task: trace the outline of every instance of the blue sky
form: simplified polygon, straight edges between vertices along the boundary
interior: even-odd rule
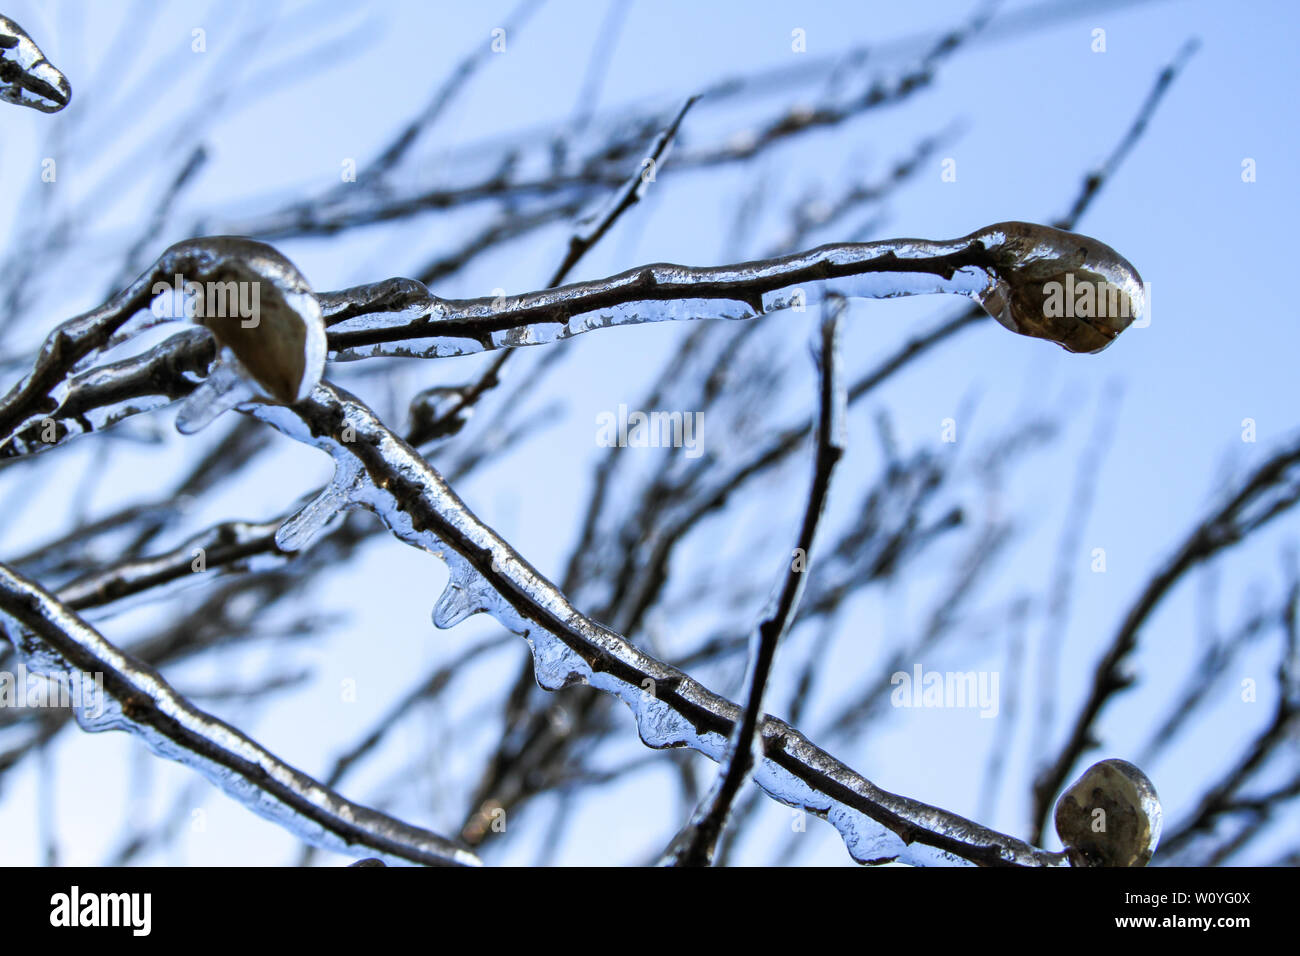
[[[939,443],[940,423],[978,398],[977,414],[957,420],[962,442],[978,442],[1047,407],[1068,423],[1061,444],[1016,473],[1005,507],[1024,511],[1028,521],[986,601],[1046,587],[1076,468],[1101,402],[1123,389],[1113,443],[1097,476],[1097,502],[1082,535],[1070,625],[1061,647],[1060,713],[1070,714],[1097,657],[1145,580],[1204,511],[1225,474],[1241,474],[1296,428],[1293,363],[1300,337],[1289,297],[1299,156],[1293,99],[1296,4],[1279,3],[1147,2],[1062,20],[1038,31],[1002,35],[996,28],[940,67],[935,83],[912,101],[785,144],[743,167],[674,177],[670,160],[650,197],[582,262],[575,278],[595,277],[654,260],[702,265],[723,261],[736,204],[757,179],[769,185],[777,211],[804,193],[883,173],[920,138],[958,123],[962,131],[884,207],[883,235],[951,238],[1003,219],[1049,221],[1066,212],[1083,177],[1112,151],[1160,70],[1190,36],[1202,43],[1136,148],[1078,226],[1133,261],[1152,290],[1152,321],[1098,356],[1076,356],[986,324],[899,376],[850,418],[849,470],[879,467],[871,414],[887,405],[904,449]],[[73,81],[73,107],[57,117],[4,111],[0,190],[18,197],[71,111],[85,108],[100,139],[61,175],[72,197],[109,169],[123,169],[118,203],[100,212],[89,269],[105,270],[162,180],[148,165],[176,143],[122,135],[110,116],[159,129],[227,56],[253,74],[313,42],[290,6],[147,6],[128,69],[104,43],[128,5],[8,1],[4,12],[26,28]],[[213,153],[173,229],[199,213],[236,221],[272,195],[330,189],[348,157],[364,162],[430,94],[450,67],[506,20],[508,4],[409,3],[370,10],[344,3],[320,15],[345,30],[337,65],[261,97],[232,82],[233,109],[199,130]],[[317,772],[425,668],[492,630],[482,619],[439,633],[427,621],[443,568],[387,539],[321,581],[314,599],[349,616],[338,631],[295,651],[318,679],[239,725],[293,764]],[[906,63],[911,40],[969,17],[974,3],[634,3],[614,46],[597,113],[626,103],[672,105],[719,78],[878,44],[884,76]],[[687,330],[677,326],[598,331],[577,341],[552,392],[569,414],[460,490],[471,505],[546,574],[559,575],[579,517],[597,415],[635,399]],[[515,33],[421,147],[421,174],[472,167],[475,144],[571,117],[606,4],[552,3]],[[973,816],[980,772],[999,727],[965,712],[903,712],[842,759],[883,787]],[[60,843],[67,862],[97,862],[131,796],[123,770],[142,760],[129,740],[75,739],[58,752]],[[280,245],[319,290],[409,273],[467,226],[457,217],[431,215],[396,228]],[[404,729],[387,769],[398,768],[404,748],[435,740],[448,763],[431,771],[420,823],[451,829],[465,799],[433,785],[456,777],[491,736],[492,697],[523,653],[518,642],[480,661],[439,726]],[[618,863],[644,858],[671,825],[671,774],[646,772],[581,804],[564,862]],[[1200,636],[1190,580],[1159,611],[1135,663],[1143,683],[1103,716],[1107,755],[1133,758],[1154,718],[1148,700],[1179,686]],[[1269,697],[1247,708],[1228,687],[1192,736],[1149,771],[1174,822],[1204,781],[1268,717]],[[193,828],[155,862],[280,863],[292,858],[292,841],[220,796],[205,797],[205,829]],[[305,449],[285,448],[261,470],[260,484],[207,501],[195,520],[271,516],[326,473],[323,459]],[[1282,585],[1278,556],[1296,533],[1290,516],[1218,564],[1225,626]],[[541,287],[567,237],[564,227],[480,261],[435,293],[468,296]],[[914,628],[950,554],[941,551],[908,588],[864,600],[844,626],[862,637],[838,642],[845,672],[885,634]],[[861,370],[955,305],[929,299],[855,306],[843,343],[850,365]],[[37,838],[27,823],[43,796],[32,764],[0,793],[1,861],[32,862]],[[93,505],[104,509],[147,491],[154,464],[146,450],[120,452]],[[1012,747],[1008,789],[988,825],[1021,832],[1029,777],[1020,745]],[[699,108],[683,126],[680,149],[745,126],[745,110]],[[59,319],[100,301],[104,282],[55,284],[48,305]],[[1007,638],[996,634],[927,667],[997,667]],[[770,806],[742,860],[764,863],[789,811]],[[802,862],[847,862],[831,829],[812,822]],[[161,814],[186,773],[159,764],[150,806]],[[538,832],[490,862],[527,863],[544,833],[545,813],[527,816]],[[112,102],[155,63],[162,64],[156,97]],[[1242,674],[1269,683],[1276,645],[1244,658]],[[254,48],[230,24],[279,19],[265,45]],[[395,784],[380,766],[348,793],[363,801]],[[745,242],[744,255],[760,256],[777,236],[775,215]],[[3,542],[7,552],[47,525],[29,512]],[[22,241],[13,202],[0,203],[0,234]],[[1300,828],[1290,818],[1260,848],[1279,852]],[[150,619],[143,609],[104,625],[109,637]],[[356,705],[339,706],[336,688],[350,678],[364,689]],[[189,54],[193,28],[206,30],[207,54]],[[58,486],[42,497],[41,514],[59,514]],[[797,499],[774,505],[793,533]],[[448,378],[465,377],[480,359],[456,359]],[[691,615],[666,610],[664,628],[686,627]],[[1106,573],[1090,572],[1093,548],[1106,549]],[[792,317],[792,338],[802,349],[807,317]],[[794,29],[805,31],[807,54],[790,49]],[[1254,420],[1257,442],[1243,442],[1243,419]],[[941,177],[943,159],[955,161],[956,181]],[[1254,160],[1255,182],[1243,182],[1243,160]],[[1105,52],[1094,52],[1094,29],[1105,30]],[[185,235],[158,235],[156,252]],[[108,91],[87,84],[101,70]]]

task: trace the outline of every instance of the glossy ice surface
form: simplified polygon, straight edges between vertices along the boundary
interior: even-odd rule
[[[0,100],[33,108],[46,113],[56,112],[67,106],[71,98],[71,87],[66,77],[47,60],[41,50],[17,23],[0,14]]]
[[[1120,759],[1108,759],[1094,764],[1063,794],[1055,809],[1055,825],[1059,836],[1074,860],[1087,865],[1123,866],[1144,866],[1151,860],[1160,838],[1162,817],[1160,801],[1150,780],[1134,765]]]

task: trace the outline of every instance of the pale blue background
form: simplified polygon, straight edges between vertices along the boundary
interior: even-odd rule
[[[1029,34],[986,34],[941,67],[935,84],[900,108],[875,111],[832,130],[797,138],[744,167],[674,177],[670,160],[648,202],[628,216],[577,270],[590,278],[656,259],[704,265],[721,260],[736,205],[757,176],[770,184],[778,211],[819,183],[829,196],[852,177],[880,175],[920,138],[960,119],[967,130],[888,203],[884,234],[947,238],[1002,219],[1050,220],[1066,212],[1084,175],[1111,151],[1159,72],[1190,35],[1203,43],[1135,150],[1079,225],[1135,262],[1153,289],[1153,321],[1098,357],[1076,356],[988,325],[962,336],[894,380],[851,415],[848,469],[868,473],[880,464],[870,415],[887,403],[905,450],[939,442],[939,423],[976,395],[979,414],[959,423],[959,441],[979,442],[1020,417],[1051,409],[1071,421],[1062,444],[1013,474],[1004,507],[1026,513],[1020,540],[981,605],[1046,587],[1077,461],[1107,383],[1124,385],[1123,408],[1079,554],[1071,626],[1062,653],[1060,713],[1071,713],[1094,663],[1142,584],[1207,507],[1224,474],[1241,474],[1296,427],[1294,260],[1297,166],[1293,2],[1142,2],[1066,20]],[[240,215],[288,188],[308,196],[336,184],[342,158],[365,160],[427,97],[448,69],[506,19],[508,4],[409,3],[368,10],[346,3],[329,16],[342,40],[338,65],[263,98],[235,85],[238,109],[199,131],[214,153],[184,208]],[[427,668],[491,629],[482,619],[439,633],[427,619],[445,572],[435,560],[383,538],[316,588],[321,608],[350,615],[337,629],[292,651],[319,679],[257,714],[239,713],[240,726],[293,764],[318,773]],[[673,103],[733,72],[802,65],[789,46],[792,28],[806,30],[809,59],[869,43],[900,52],[880,65],[892,77],[913,39],[967,17],[972,3],[859,3],[636,3],[619,37],[598,107]],[[136,50],[104,49],[127,5],[6,1],[5,12],[24,26],[73,81],[72,109],[53,118],[7,108],[0,120],[0,226],[21,243],[11,198],[23,195],[69,112],[107,108],[86,77],[124,86],[169,56],[157,100],[125,104],[141,130],[167,123],[218,56],[243,61],[243,77],[286,58],[298,28],[241,54],[232,5],[141,5]],[[583,336],[548,394],[563,397],[569,415],[460,489],[470,504],[545,573],[557,577],[577,529],[598,412],[632,402],[686,329],[644,326]],[[510,38],[421,148],[431,166],[448,150],[571,116],[606,4],[553,2]],[[458,826],[466,795],[454,786],[494,736],[501,686],[517,669],[523,645],[515,641],[468,672],[433,722],[401,728],[386,756],[344,790],[364,802],[405,789],[395,808],[436,829]],[[972,816],[996,722],[962,711],[896,712],[865,746],[835,753],[881,786]],[[143,760],[156,783],[147,813],[166,813],[187,773],[141,757],[125,736],[72,739],[55,762],[61,861],[100,862],[133,798],[124,770]],[[680,813],[666,759],[662,772],[642,771],[576,805],[563,863],[640,862],[660,847]],[[1260,702],[1242,705],[1231,685],[1220,689],[1211,716],[1150,772],[1174,822],[1203,784],[1271,715],[1276,640],[1247,656],[1240,676],[1260,681]],[[281,245],[320,290],[409,273],[468,227],[465,220],[433,214],[398,228]],[[1134,757],[1154,719],[1150,703],[1179,687],[1199,638],[1194,589],[1187,581],[1153,619],[1136,663],[1144,683],[1105,712],[1108,755]],[[201,789],[206,828],[187,827],[153,862],[282,863],[294,858],[293,840],[224,798]],[[93,148],[62,168],[60,190],[88,190],[99,173],[125,161],[120,207],[106,212],[94,229],[103,272],[165,178],[108,124]],[[936,551],[902,591],[862,601],[825,672],[832,689],[893,629],[914,628],[956,550]],[[195,521],[272,516],[326,474],[321,456],[288,446],[260,472],[262,483],[205,503]],[[568,233],[563,226],[481,261],[437,292],[464,296],[540,287],[560,256]],[[1297,526],[1290,515],[1220,564],[1225,628],[1282,585],[1278,556]],[[912,299],[855,309],[844,343],[853,368],[862,369],[953,305]],[[0,792],[0,863],[32,863],[39,857],[35,806],[45,798],[30,762]],[[155,484],[154,450],[123,449],[95,493],[92,511],[149,495]],[[70,486],[46,488],[3,533],[3,553],[13,555],[65,517]],[[1026,722],[1022,719],[1002,803],[986,824],[1021,834],[1027,810]],[[772,804],[751,832],[742,862],[766,862],[789,830],[789,811]],[[68,274],[49,305],[51,323],[99,302],[108,274],[93,283]],[[699,108],[682,129],[687,146],[744,126],[745,110]],[[806,475],[800,462],[776,488],[767,519],[794,530]],[[550,821],[541,804],[516,822],[530,832],[489,863],[529,863]],[[996,632],[961,656],[922,661],[928,667],[999,667],[1006,637]],[[831,828],[810,820],[804,862],[843,864],[848,858]],[[411,370],[403,389],[470,376],[481,358]],[[1245,860],[1271,860],[1300,832],[1293,812]],[[422,777],[398,772],[405,754],[432,742],[445,761]],[[234,676],[196,667],[171,676],[180,687],[218,684]],[[772,216],[743,252],[760,255],[776,237]],[[657,621],[666,632],[688,624],[687,611],[666,606]],[[145,610],[104,624],[108,637],[128,635]],[[809,316],[790,316],[792,341],[802,350]],[[208,54],[189,54],[192,28],[207,29]],[[1094,547],[1106,548],[1108,572],[1088,572]],[[355,679],[360,700],[340,705],[338,686]],[[957,182],[941,182],[939,158],[956,159]],[[174,438],[171,453],[192,460],[198,446]],[[1244,418],[1257,421],[1258,444],[1241,442]],[[778,570],[780,553],[754,565],[758,578]],[[1242,183],[1243,158],[1258,162],[1258,182]],[[1094,27],[1106,29],[1106,53],[1090,51]],[[791,397],[791,417],[809,409],[807,391]],[[697,562],[724,543],[695,542]],[[275,17],[244,6],[242,23]],[[247,674],[273,662],[245,654]],[[625,758],[639,746],[627,718]],[[147,140],[145,158],[176,145]],[[803,721],[811,735],[830,703]],[[1027,637],[1035,648],[1043,630],[1036,617]],[[162,235],[155,252],[183,235]]]

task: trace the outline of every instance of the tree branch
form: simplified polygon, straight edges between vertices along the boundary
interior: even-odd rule
[[[308,399],[293,406],[256,405],[249,412],[295,439],[329,452],[336,464],[335,485],[280,530],[281,546],[304,545],[338,507],[363,507],[377,514],[400,540],[444,559],[452,576],[433,612],[438,627],[451,627],[473,613],[488,611],[506,628],[526,637],[533,651],[538,682],[551,691],[582,682],[613,694],[631,707],[643,741],[653,748],[688,747],[720,761],[743,713],[736,705],[710,692],[687,675],[639,651],[618,634],[585,617],[550,583],[498,536],[474,516],[439,474],[357,399],[323,382]],[[766,715],[759,725],[762,752],[754,779],[776,800],[829,819],[843,835],[850,853],[862,863],[897,859],[917,864],[962,860],[985,865],[1062,866],[1064,858],[987,829],[958,816],[881,790],[825,753],[783,722]]]
[[[797,542],[773,610],[760,622],[755,636],[744,712],[722,762],[715,786],[691,820],[666,851],[665,862],[675,866],[712,866],[720,837],[740,790],[752,775],[765,690],[779,644],[793,624],[811,562],[812,548],[829,491],[831,476],[844,451],[843,423],[847,401],[838,366],[838,318],[844,307],[843,300],[832,300],[820,328],[820,401],[814,471]]]
[[[313,844],[342,853],[373,852],[397,861],[436,865],[475,865],[478,858],[445,838],[351,802],[283,762],[236,729],[198,709],[171,688],[156,671],[118,650],[47,591],[0,565],[0,619],[9,640],[30,668],[46,677],[68,679],[81,689],[73,709],[83,729],[90,732],[124,728],[140,738],[157,754],[189,766],[249,808]],[[87,705],[87,684],[101,680],[102,687]]]

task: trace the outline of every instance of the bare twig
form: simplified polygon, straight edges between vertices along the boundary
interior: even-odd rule
[[[755,633],[744,712],[723,760],[715,785],[690,822],[665,853],[665,861],[674,866],[708,866],[713,864],[718,842],[740,790],[751,776],[765,691],[780,641],[792,626],[811,562],[813,544],[829,491],[832,474],[844,451],[843,421],[847,402],[838,367],[838,318],[844,307],[844,300],[831,300],[820,330],[821,341],[818,356],[821,367],[820,405],[814,471],[797,543],[773,609],[761,621]]]
[[[1227,500],[1197,524],[1181,544],[1144,587],[1125,616],[1107,650],[1095,668],[1092,685],[1055,760],[1034,780],[1033,831],[1042,838],[1055,796],[1082,755],[1097,744],[1094,725],[1109,701],[1132,685],[1133,677],[1124,669],[1128,657],[1136,647],[1144,625],[1172,589],[1188,571],[1238,543],[1300,501],[1300,442],[1294,441],[1275,453],[1227,496]]]

